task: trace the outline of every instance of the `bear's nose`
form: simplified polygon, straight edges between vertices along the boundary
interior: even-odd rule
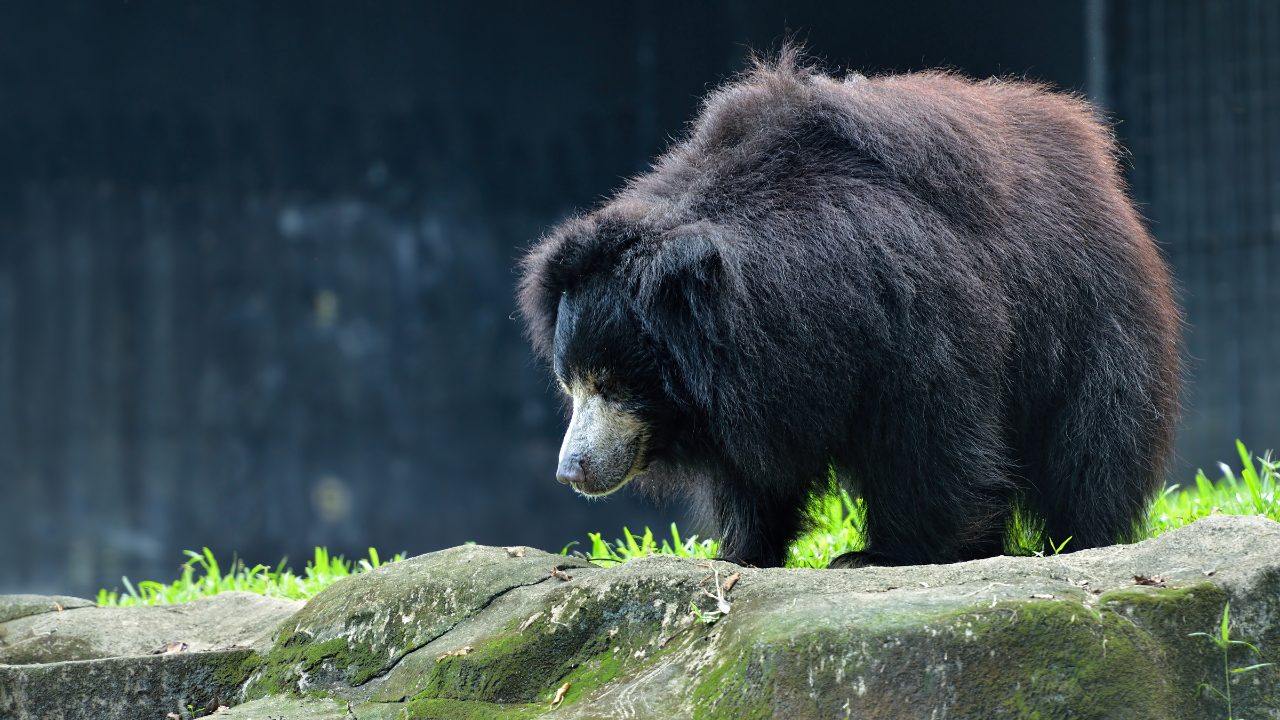
[[[579,456],[575,452],[562,459],[557,470],[557,480],[563,484],[572,484],[577,485],[582,483],[584,479],[584,474]]]

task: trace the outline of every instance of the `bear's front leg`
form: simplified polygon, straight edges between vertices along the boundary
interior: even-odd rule
[[[713,510],[720,539],[719,555],[724,560],[761,568],[783,566],[790,545],[800,533],[804,526],[806,502],[809,496],[808,489],[775,485],[771,488],[762,484],[735,482],[718,484],[713,495]]]

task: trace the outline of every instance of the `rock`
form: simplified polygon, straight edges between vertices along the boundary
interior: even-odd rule
[[[163,719],[169,712],[184,713],[190,708],[217,708],[220,703],[234,704],[250,673],[259,660],[252,649],[231,649],[206,652],[188,652],[16,666],[0,666],[0,716],[8,720],[110,720]]]
[[[162,652],[173,643],[184,643],[188,652],[231,647],[252,647],[266,639],[283,619],[292,615],[304,606],[304,602],[264,596],[254,593],[229,591],[192,602],[150,606],[110,607],[79,606],[59,612],[41,612],[0,623],[0,664],[18,665],[148,654]],[[39,596],[6,596],[0,608],[19,604],[8,600],[13,597],[30,598]],[[38,602],[27,600],[27,607],[38,606]]]
[[[218,714],[218,720],[265,720],[279,718],[290,720],[376,720],[372,712],[363,712],[358,716],[354,717],[347,712],[347,702],[330,698],[276,696],[243,703]]]
[[[1202,682],[1225,690],[1222,651],[1196,632],[1216,633],[1229,600],[1232,636],[1259,647],[1261,660],[1240,646],[1228,657],[1232,667],[1280,660],[1280,524],[1265,519],[1217,515],[1149,541],[1046,558],[995,558],[953,565],[845,570],[760,570],[668,557],[650,557],[607,569],[526,548],[524,558],[505,549],[469,546],[426,555],[337,582],[280,625],[273,640],[206,666],[174,661],[220,655],[201,652],[0,668],[0,717],[143,717],[145,713],[87,711],[84,688],[110,699],[141,685],[170,687],[202,702],[235,686],[233,718],[313,717],[358,719],[519,718],[547,713],[559,694],[555,717],[718,718],[1148,717],[1223,718],[1227,708]],[[1266,667],[1230,677],[1234,714],[1243,717],[1280,717],[1280,669]],[[730,613],[717,616],[714,584],[733,572],[741,576],[726,595]],[[59,698],[35,709],[35,688],[62,688]],[[199,675],[204,686],[178,687]]]
[[[247,690],[250,695],[321,692],[357,703],[357,715],[389,711],[408,718],[519,717],[547,711],[558,688],[569,684],[555,716],[669,718],[989,717],[1004,714],[1049,717],[1222,717],[1225,707],[1199,690],[1202,681],[1223,688],[1222,653],[1208,640],[1188,633],[1216,631],[1226,602],[1232,602],[1232,634],[1259,646],[1268,662],[1280,661],[1280,524],[1261,518],[1215,516],[1150,541],[1044,558],[996,558],[952,565],[848,570],[757,570],[710,562],[720,577],[741,574],[727,598],[732,610],[712,623],[699,622],[691,603],[708,619],[717,607],[706,563],[669,557],[650,557],[608,569],[576,568],[571,582],[530,575],[535,582],[482,582],[483,593],[459,588],[477,563],[488,568],[475,578],[503,576],[521,563],[497,548],[462,548],[417,558],[411,574],[433,579],[417,596],[397,589],[394,602],[380,601],[378,587],[406,571],[391,565],[356,596],[349,588],[318,595],[281,635]],[[1270,667],[1233,678],[1234,711],[1280,714],[1280,672]],[[470,601],[446,607],[443,598],[470,592]],[[1236,653],[1233,668],[1261,661]],[[435,608],[462,609],[443,618]]]
[[[190,706],[203,708],[213,700],[233,704],[261,658],[252,648],[269,643],[272,631],[306,603],[242,592],[227,592],[189,603],[121,608],[98,608],[85,601],[62,603],[62,599],[33,596],[0,596],[0,609],[15,608],[7,614],[15,618],[0,624],[0,717],[20,720],[52,718],[103,720],[164,717]],[[60,613],[52,604],[55,600],[65,608]]]
[[[37,614],[59,612],[71,609],[97,606],[94,602],[84,599],[66,596],[12,595],[0,595],[0,624]]]
[[[288,690],[304,692],[313,685],[360,685],[392,668],[404,655],[439,638],[511,590],[547,582],[553,570],[595,567],[585,561],[528,548],[521,555],[506,549],[473,545],[458,547],[394,563],[344,579],[321,592],[280,631],[265,674],[256,679],[256,693],[272,693]]]

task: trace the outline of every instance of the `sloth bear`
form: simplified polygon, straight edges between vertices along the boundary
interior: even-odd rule
[[[998,79],[977,82],[944,72],[836,79],[808,65],[790,47],[709,95],[685,138],[595,211],[566,220],[536,243],[523,260],[518,303],[536,353],[548,361],[573,409],[556,476],[586,496],[606,496],[629,481],[658,496],[676,492],[691,496],[721,536],[721,556],[758,567],[778,566],[806,524],[808,503],[835,480],[865,504],[866,549],[837,558],[832,567],[942,563],[1000,555],[1010,514],[1017,509],[1043,521],[1044,534],[1077,550],[1110,544],[1133,534],[1162,478],[1174,428],[1181,371],[1181,320],[1165,261],[1125,192],[1112,136],[1085,101],[1031,83]]]

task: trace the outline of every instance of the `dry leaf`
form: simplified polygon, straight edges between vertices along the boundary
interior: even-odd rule
[[[564,581],[568,581],[573,579],[573,576],[566,573],[558,569],[553,567],[551,570],[551,576]]]
[[[184,642],[175,642],[169,644],[162,648],[151,652],[152,655],[166,654],[183,652],[187,651],[189,646]]]
[[[734,586],[740,578],[740,573],[735,572],[727,577],[721,589],[723,593],[727,594]]]
[[[510,557],[518,557],[522,558],[526,556],[526,548],[522,546],[513,546],[504,548]]]
[[[565,695],[571,686],[571,682],[567,682],[557,690],[551,704],[553,708],[559,705],[563,700]]]
[[[456,650],[445,653],[437,658],[437,663],[447,658],[453,657],[464,656],[471,652],[474,648],[470,646],[465,646]]]
[[[1145,586],[1166,587],[1166,579],[1159,575],[1150,576],[1140,575],[1133,575],[1135,584]]]

